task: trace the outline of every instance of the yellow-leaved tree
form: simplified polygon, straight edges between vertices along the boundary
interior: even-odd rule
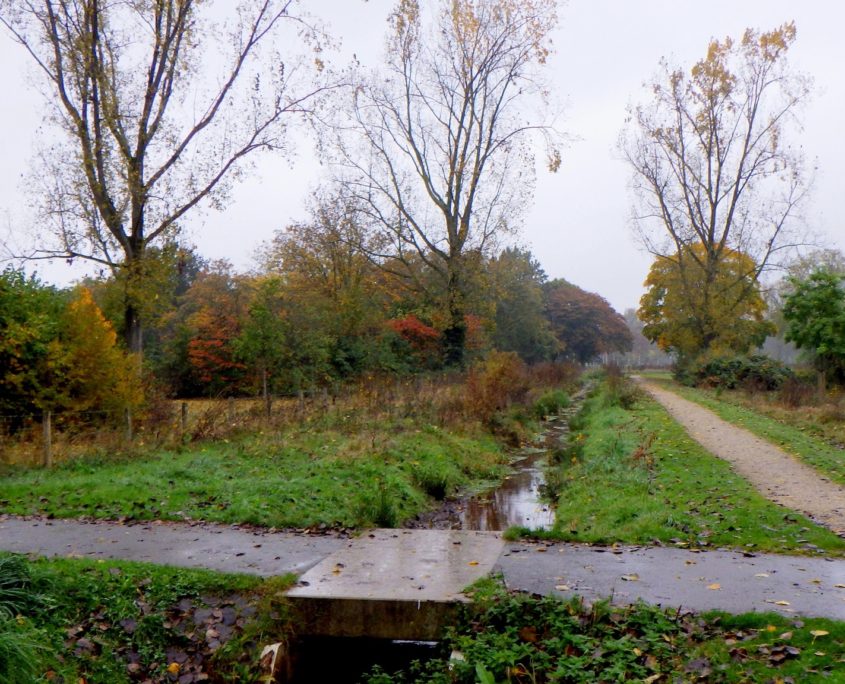
[[[708,265],[705,246],[700,243],[683,249],[678,255],[658,256],[652,265],[645,283],[648,289],[641,299],[638,317],[644,322],[643,335],[665,351],[677,353],[681,358],[690,358],[704,351],[742,353],[760,345],[775,327],[764,318],[766,307],[756,276],[756,264],[749,256],[738,251],[725,248],[715,270]]]
[[[90,290],[80,286],[64,311],[60,322],[58,339],[51,341],[53,365],[52,372],[53,380],[52,405],[44,408],[113,412],[141,404],[142,392],[136,357],[125,352],[117,343],[117,334],[94,301]]]

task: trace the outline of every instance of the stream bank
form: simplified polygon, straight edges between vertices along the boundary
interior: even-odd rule
[[[551,529],[555,521],[555,510],[545,493],[546,471],[551,457],[555,451],[565,445],[569,434],[569,421],[578,411],[587,393],[583,389],[573,396],[570,406],[545,419],[542,432],[528,445],[517,450],[511,463],[512,472],[498,485],[482,493],[445,499],[437,508],[423,513],[406,523],[403,527],[415,529],[457,529],[477,531],[504,531],[511,527],[520,527],[532,529]]]

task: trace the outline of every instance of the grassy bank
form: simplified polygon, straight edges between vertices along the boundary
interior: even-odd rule
[[[771,614],[735,616],[714,613],[701,616],[639,604],[630,608],[614,608],[602,603],[589,608],[577,602],[507,593],[490,581],[475,591],[475,600],[443,646],[441,658],[402,673],[374,672],[368,680],[371,684],[395,684],[411,682],[493,684],[497,682],[622,682],[712,681],[729,682],[843,682],[841,664],[845,658],[845,623],[819,619],[794,620]],[[455,650],[461,657],[448,659]]]
[[[47,560],[29,561],[20,556],[0,555],[0,681],[12,684],[30,684],[37,681],[82,682],[109,684],[137,681],[258,682],[258,660],[260,645],[283,639],[292,628],[284,610],[283,591],[292,581],[286,578],[263,582],[257,578],[161,567],[135,563],[74,560]]]
[[[654,541],[693,547],[732,547],[774,552],[804,552],[821,550],[838,555],[845,553],[845,541],[797,513],[785,515],[783,509],[765,499],[723,461],[710,455],[684,432],[658,404],[620,378],[602,383],[573,422],[570,446],[558,454],[559,465],[551,472],[550,485],[558,500],[556,527],[549,534],[560,539],[599,543],[649,543]]]
[[[441,498],[475,482],[501,478],[506,471],[507,453],[493,437],[479,428],[461,434],[408,420],[398,419],[340,430],[337,426],[293,428],[274,434],[247,435],[182,449],[148,453],[128,460],[82,459],[62,464],[51,470],[35,469],[8,471],[0,481],[0,511],[14,514],[143,519],[199,519],[229,523],[247,523],[276,527],[394,525],[430,506],[433,499]]]
[[[712,390],[686,387],[664,379],[663,384],[672,391],[713,411],[723,419],[746,429],[791,453],[822,472],[836,482],[845,485],[845,453],[841,442],[845,437],[845,414],[838,413],[835,407],[811,407],[789,408],[768,402],[763,398],[755,398],[737,390],[719,392]]]

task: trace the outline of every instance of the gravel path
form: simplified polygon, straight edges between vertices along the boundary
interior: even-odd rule
[[[731,463],[735,471],[747,480],[768,499],[787,508],[800,512],[841,536],[845,536],[845,488],[832,482],[822,474],[777,447],[746,430],[721,419],[712,412],[665,389],[640,378],[639,382],[657,401],[663,405],[673,418],[685,428],[689,435],[711,453]]]

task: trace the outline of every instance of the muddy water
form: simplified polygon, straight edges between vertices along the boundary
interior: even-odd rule
[[[541,489],[545,482],[543,468],[547,460],[547,452],[543,450],[535,450],[513,464],[514,472],[495,490],[469,499],[460,513],[461,527],[468,530],[495,531],[505,530],[513,526],[520,526],[535,529],[550,529],[554,522],[555,515],[553,507],[542,500]]]
[[[566,418],[562,416],[549,421],[541,440],[545,448],[527,448],[523,450],[523,456],[512,464],[514,471],[498,488],[467,500],[460,510],[461,529],[487,531],[502,531],[514,526],[536,529],[550,529],[556,520],[553,506],[543,499],[542,491],[545,483],[544,469],[548,463],[549,452],[564,439],[568,431]]]

